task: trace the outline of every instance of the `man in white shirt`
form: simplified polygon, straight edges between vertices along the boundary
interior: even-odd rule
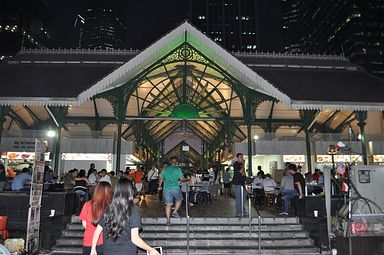
[[[99,182],[107,182],[112,186],[111,178],[110,177],[107,173],[106,169],[102,169],[100,172],[100,177],[101,175]]]
[[[264,190],[266,194],[275,194],[275,188],[277,185],[275,181],[271,176],[270,174],[266,174],[265,177],[265,179],[263,181]]]
[[[151,170],[148,172],[147,179],[149,183],[149,186],[150,194],[155,195],[153,194],[157,194],[157,190],[158,180],[159,173],[158,169],[154,166],[152,166]]]
[[[93,186],[97,184],[97,171],[96,169],[92,169],[89,176],[88,177],[88,181],[89,181],[92,186],[93,184]]]

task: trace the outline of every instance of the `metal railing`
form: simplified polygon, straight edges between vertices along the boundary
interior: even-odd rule
[[[186,214],[187,232],[187,255],[189,255],[190,249],[190,225],[189,208],[189,184],[187,181],[186,186],[186,197],[185,202],[186,200],[186,207],[185,205],[186,210]]]
[[[248,208],[249,230],[249,238],[251,241],[252,237],[252,204],[255,209],[257,213],[258,217],[258,254],[261,254],[261,216],[256,204],[254,200],[253,201],[254,196],[252,192],[248,192],[244,186],[243,185],[243,189],[241,189],[241,193],[242,197],[243,198],[244,198],[244,190],[247,194],[248,200]],[[189,185],[190,184],[186,183],[186,195],[185,204],[186,202],[185,208],[186,214],[187,236],[187,255],[189,255],[190,251],[190,224],[189,203]],[[244,216],[244,199],[243,199],[242,200],[242,216]]]
[[[248,203],[248,209],[249,229],[249,240],[253,239],[252,238],[252,205],[253,205],[257,213],[258,217],[258,254],[261,254],[261,216],[256,204],[253,198],[254,198],[254,194],[252,192],[248,192],[245,186],[244,185],[242,190],[241,188],[241,196],[244,198],[244,191],[247,193]],[[244,215],[244,199],[243,200],[242,198],[242,218]]]

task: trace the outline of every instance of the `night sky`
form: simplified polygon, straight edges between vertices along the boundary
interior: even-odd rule
[[[89,6],[94,4],[123,5],[127,8],[127,14],[125,23],[127,28],[126,42],[127,48],[142,49],[146,47],[177,26],[188,18],[188,0],[108,0],[64,0],[66,1],[51,0],[50,4],[53,17],[51,28],[54,39],[53,47],[59,48],[75,48],[78,44],[78,36],[75,32],[74,24],[77,14],[82,14]],[[280,22],[281,24],[280,0],[255,0],[263,10],[260,19],[259,32],[261,39],[259,46],[259,50],[270,51],[281,47],[281,39]],[[274,27],[277,29],[270,29]]]

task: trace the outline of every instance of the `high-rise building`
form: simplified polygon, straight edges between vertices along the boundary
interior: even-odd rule
[[[283,24],[284,48],[286,52],[291,52],[329,54],[343,54],[351,60],[363,66],[372,73],[380,76],[384,76],[384,0],[341,0],[329,1],[289,0],[283,0]]]
[[[96,8],[92,8],[87,10],[84,16],[84,22],[81,28],[79,42],[79,48],[104,49],[121,49],[125,48],[125,44],[124,40],[125,36],[125,27],[119,17],[119,10],[114,9]]]
[[[127,9],[122,4],[115,1],[89,1],[87,10],[83,13],[78,15],[79,20],[77,25],[80,29],[79,42],[79,48],[104,49],[121,49],[125,48],[125,38],[126,28],[124,24]]]
[[[279,39],[272,39],[280,34],[280,22],[267,22],[271,19],[276,18],[280,19],[280,8],[274,8],[276,15],[265,17],[263,15],[264,11],[271,8],[271,3],[278,3],[280,6],[280,1],[270,0],[271,1],[261,0],[190,0],[189,9],[189,18],[194,26],[198,28],[204,33],[216,42],[228,50],[233,51],[280,51],[280,46]],[[267,30],[263,30],[267,23],[271,23]],[[268,39],[269,43],[263,43],[267,41]]]
[[[11,0],[2,0],[0,3],[0,60],[10,57],[17,53],[22,47],[27,48],[38,48],[51,47],[53,42],[52,39],[51,29],[49,25],[53,17],[53,15],[47,2],[42,0],[31,1]]]

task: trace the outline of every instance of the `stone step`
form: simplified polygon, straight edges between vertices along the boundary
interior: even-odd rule
[[[231,249],[235,247],[253,247],[258,245],[257,238],[250,240],[246,238],[240,239],[225,239],[219,237],[215,239],[195,239],[197,238],[190,239],[190,247],[209,248],[214,248],[212,247],[221,248],[227,248]],[[261,239],[261,246],[264,247],[313,247],[314,244],[312,239],[294,238],[288,238],[284,239]],[[153,246],[174,247],[172,248],[187,247],[187,239],[172,239],[164,238],[162,239],[158,238],[154,239],[150,238],[146,238],[145,241],[149,244]],[[81,247],[82,243],[82,238],[62,238],[57,240],[57,245],[62,245],[75,246],[77,245]]]
[[[249,232],[241,231],[243,232],[217,231],[201,231],[199,232],[190,232],[190,238],[201,239],[205,239],[209,238],[214,239],[227,239],[234,238],[232,239],[243,238],[249,238]],[[285,232],[261,232],[261,239],[269,239],[304,238],[308,238],[307,232],[301,231],[289,231]],[[144,239],[148,238],[153,239],[157,238],[162,239],[174,239],[187,238],[187,234],[185,231],[181,232],[172,232],[166,231],[148,232],[144,231],[141,235]],[[70,231],[64,231],[62,236],[65,238],[83,238],[84,232],[80,230]],[[258,231],[252,231],[252,238],[258,238]]]
[[[198,225],[249,225],[249,218],[195,218],[191,217],[190,220],[190,224],[193,225],[195,224]],[[273,218],[260,218],[260,225],[291,224],[299,224],[299,219],[296,217],[277,217]],[[142,222],[144,225],[155,224],[165,224],[166,220],[165,216],[160,218],[142,218]],[[187,225],[187,218],[183,217],[179,219],[173,218],[171,221],[173,225]],[[72,216],[72,223],[80,225],[80,221],[78,216]],[[258,224],[258,218],[253,218],[251,222],[253,226]]]
[[[190,248],[190,254],[201,255],[209,254],[210,255],[233,254],[239,255],[243,255],[258,254],[258,247],[248,248],[235,247],[234,249],[230,249],[212,248],[208,249],[204,248]],[[270,249],[262,248],[260,255],[284,255],[288,254],[293,255],[319,255],[320,253],[318,248],[308,247],[298,247],[294,248],[268,248]],[[58,246],[57,245],[50,255],[82,255],[82,247]],[[182,249],[178,248],[164,248],[164,253],[167,255],[184,255],[187,253],[185,248]],[[138,254],[142,255],[147,254],[144,252],[139,250]]]
[[[248,232],[249,230],[248,225],[190,225],[190,229],[192,232],[203,231],[224,231],[228,232],[229,231]],[[303,226],[298,224],[278,224],[274,225],[261,225],[261,232],[273,232],[282,231],[284,232],[289,231],[299,231],[303,230]],[[186,225],[181,225],[179,224],[168,226],[164,224],[157,225],[143,225],[143,230],[146,232],[169,231],[170,232],[186,232]],[[69,224],[66,230],[83,230],[82,224]],[[258,232],[258,226],[253,224],[253,230]]]

